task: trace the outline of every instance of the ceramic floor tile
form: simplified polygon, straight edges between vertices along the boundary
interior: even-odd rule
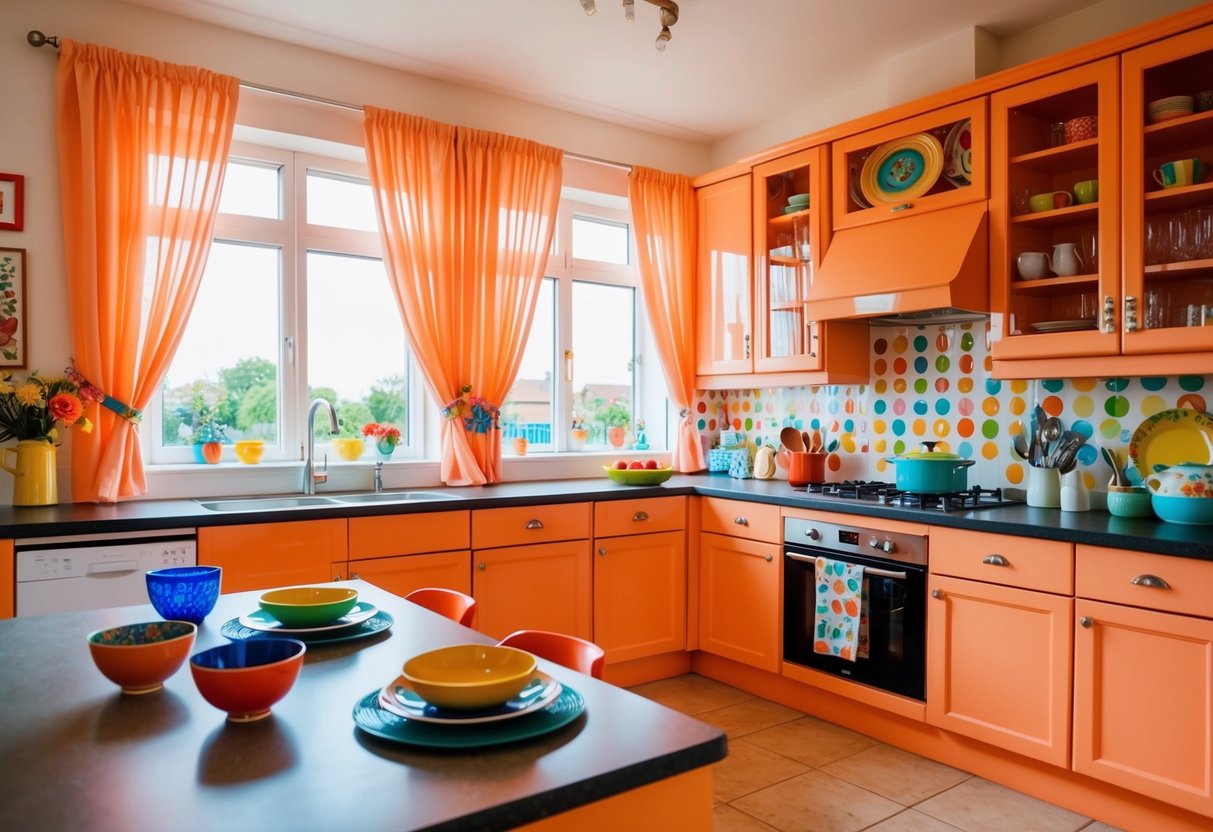
[[[697,714],[697,718],[716,726],[726,732],[730,739],[738,737],[804,717],[803,713],[764,699],[753,699],[744,702]]]
[[[868,828],[865,832],[965,832],[956,827],[912,809],[907,809]]]
[[[692,674],[677,677],[644,684],[631,688],[632,692],[687,714],[697,714],[754,699],[753,695],[716,681]]]
[[[782,754],[811,767],[822,766],[876,745],[877,741],[837,725],[812,717],[804,717],[797,720],[772,727],[747,735],[746,739],[769,750]]]
[[[970,832],[1077,832],[1090,822],[1088,818],[977,777],[974,777],[917,805],[915,809]]]
[[[731,805],[784,832],[858,832],[901,811],[901,805],[819,771],[813,771],[733,801]]]
[[[890,746],[880,744],[821,767],[828,773],[906,806],[911,806],[971,778],[970,774]]]
[[[1120,829],[1101,822],[1095,821],[1088,825],[1089,826],[1082,827],[1081,832],[1124,832]]]
[[[775,832],[774,828],[751,816],[726,804],[722,804],[716,807],[713,812],[712,832]]]
[[[729,742],[728,756],[715,766],[713,773],[713,792],[715,800],[727,802],[807,772],[808,768],[788,758],[750,743],[743,739]]]

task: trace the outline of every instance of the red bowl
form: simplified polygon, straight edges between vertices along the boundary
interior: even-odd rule
[[[194,643],[197,628],[193,623],[182,621],[157,621],[127,625],[95,631],[88,636],[87,642],[93,661],[104,676],[121,687],[124,693],[133,695],[151,693],[161,689],[165,680],[171,676],[182,666]]]
[[[299,640],[273,637],[232,642],[196,654],[190,658],[191,672],[200,693],[207,702],[228,713],[228,722],[252,722],[269,716],[271,707],[287,694],[298,677],[306,650],[305,644]]]

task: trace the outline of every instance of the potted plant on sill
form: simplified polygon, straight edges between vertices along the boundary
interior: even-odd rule
[[[202,392],[194,392],[189,409],[179,407],[178,416],[183,421],[179,429],[181,436],[192,444],[195,461],[200,464],[218,464],[222,457],[222,445],[228,442],[227,425],[219,419],[218,409],[210,404]]]
[[[401,433],[400,429],[391,424],[385,423],[370,422],[363,425],[361,429],[362,435],[371,439],[381,459],[388,460],[401,440]]]
[[[574,415],[570,424],[569,449],[573,451],[579,451],[583,449],[588,437],[589,430],[586,426],[586,419],[584,415]]]
[[[625,442],[627,429],[631,422],[631,412],[627,405],[614,399],[603,402],[596,415],[598,420],[606,426],[608,442],[615,448],[622,448]]]

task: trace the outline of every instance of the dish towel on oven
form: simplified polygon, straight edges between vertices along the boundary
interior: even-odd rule
[[[859,644],[862,602],[863,566],[829,559],[824,557],[817,557],[815,563],[816,603],[814,652],[833,655],[846,660],[856,661]]]

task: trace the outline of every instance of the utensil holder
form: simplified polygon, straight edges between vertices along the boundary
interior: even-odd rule
[[[1090,510],[1090,498],[1080,472],[1076,470],[1072,470],[1060,478],[1060,510],[1071,512],[1084,512]]]
[[[1060,478],[1057,469],[1028,466],[1027,503],[1031,507],[1060,508]]]

